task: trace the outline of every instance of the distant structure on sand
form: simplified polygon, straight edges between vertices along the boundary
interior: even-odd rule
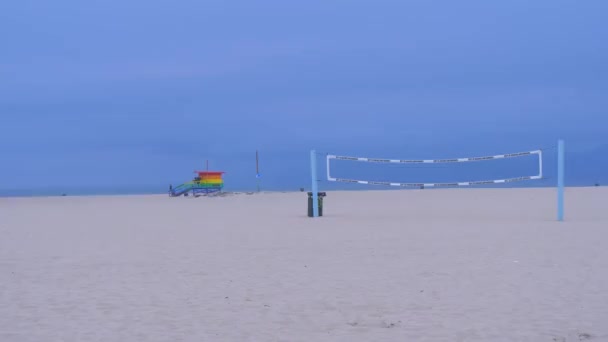
[[[195,196],[199,195],[207,195],[221,192],[224,186],[223,174],[226,172],[220,171],[194,171],[199,175],[192,180],[193,181],[186,182],[174,188],[170,185],[169,193],[170,197],[187,196],[191,193]]]

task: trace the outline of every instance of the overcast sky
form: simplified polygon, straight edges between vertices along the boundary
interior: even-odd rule
[[[307,182],[308,151],[313,148],[326,152],[396,158],[436,158],[516,152],[554,145],[559,137],[566,139],[572,160],[590,160],[569,177],[599,177],[608,166],[608,43],[608,2],[604,0],[416,1],[249,0],[245,1],[167,0],[92,1],[70,0],[41,1],[21,0],[0,3],[0,150],[1,156],[0,189],[31,187],[43,181],[47,186],[116,185],[163,185],[187,180],[210,159],[211,168],[227,171],[226,177],[235,188],[255,183],[255,149],[260,150],[264,183],[289,186]],[[590,176],[581,168],[594,168]]]

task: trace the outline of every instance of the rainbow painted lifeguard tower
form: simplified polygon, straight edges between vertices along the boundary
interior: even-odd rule
[[[194,171],[199,175],[192,180],[192,181],[184,183],[174,188],[170,188],[169,193],[170,197],[175,197],[183,195],[187,196],[191,192],[194,196],[207,195],[221,192],[224,186],[223,174],[226,172],[220,171]]]
[[[218,192],[221,192],[224,186],[223,175],[226,172],[218,171],[196,171],[199,175],[194,179],[196,185],[193,189],[193,194],[199,194],[201,193],[206,194]]]

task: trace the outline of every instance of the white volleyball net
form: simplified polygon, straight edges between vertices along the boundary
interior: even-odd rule
[[[483,185],[500,184],[542,179],[543,177],[543,154],[542,150],[529,151],[496,155],[491,156],[471,157],[444,159],[421,159],[417,160],[399,159],[391,159],[362,157],[344,156],[328,154],[326,158],[326,165],[327,181],[338,182],[385,186],[425,188],[430,187],[454,187]],[[501,160],[515,158],[534,157],[538,157],[538,172],[532,175],[525,175],[521,176],[497,179],[472,180],[453,182],[397,182],[393,181],[357,179],[337,177],[332,174],[332,161],[345,161],[361,163],[389,164],[396,165],[408,165],[412,166],[418,164],[423,165],[444,164],[474,163]]]

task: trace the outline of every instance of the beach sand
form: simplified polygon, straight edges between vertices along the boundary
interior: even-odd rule
[[[273,193],[206,198],[151,196],[18,198],[0,198],[0,342],[103,341],[536,341],[608,341],[608,188],[567,188],[566,193],[566,222],[556,222],[556,189],[467,189],[329,192],[324,203],[324,218],[306,217],[306,193]]]

